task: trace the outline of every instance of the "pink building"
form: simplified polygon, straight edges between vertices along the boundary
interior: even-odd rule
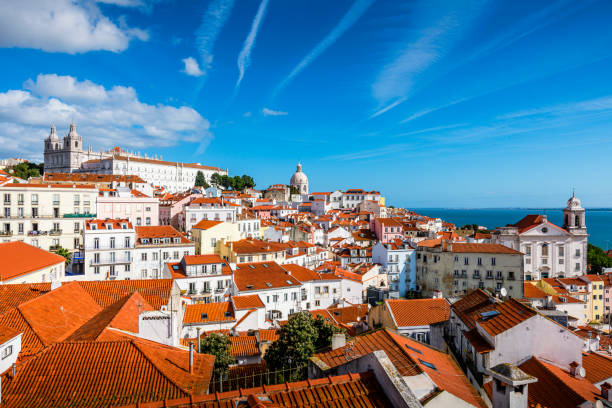
[[[272,205],[260,205],[252,207],[249,210],[257,216],[257,218],[262,219],[267,219],[271,218],[271,211],[277,207],[278,206]]]
[[[603,323],[612,323],[612,274],[611,273],[599,276],[602,278],[604,285],[604,306]]]
[[[373,228],[379,240],[383,243],[388,243],[393,241],[396,239],[403,239],[403,224],[396,220],[391,218],[375,218],[373,224]]]
[[[183,211],[185,206],[189,205],[192,200],[204,197],[204,194],[179,193],[181,194],[167,194],[159,198],[160,202],[159,209],[159,221],[160,225],[170,225],[179,230],[181,226],[181,221],[179,216]]]
[[[153,226],[159,225],[159,199],[148,196],[136,190],[133,190],[126,187],[118,187],[115,189],[100,188],[97,200],[97,219],[128,219],[133,225],[138,226],[146,225]]]

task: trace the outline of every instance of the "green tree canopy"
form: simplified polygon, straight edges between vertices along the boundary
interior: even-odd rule
[[[243,184],[243,188],[254,188],[256,184],[255,183],[254,179],[250,176],[246,175],[243,175],[241,176]]]
[[[591,244],[588,244],[587,257],[587,264],[590,265],[590,272],[593,273],[598,274],[602,273],[602,269],[612,267],[612,258],[608,257],[607,255],[601,248]]]
[[[54,252],[58,255],[59,255],[65,258],[65,263],[68,264],[71,262],[72,255],[70,251],[68,249],[61,247],[59,247],[52,252]]]
[[[206,180],[204,175],[202,171],[198,171],[196,175],[195,182],[195,186],[198,187],[204,187],[205,189],[209,187],[210,187]]]
[[[219,173],[216,172],[211,175],[211,179],[210,180],[212,185],[219,187],[221,184],[221,175],[220,177]]]
[[[231,353],[231,343],[229,337],[225,335],[217,333],[211,333],[200,340],[200,352],[206,354],[214,355],[215,357],[214,370],[216,374],[224,373],[230,365],[236,363]]]
[[[269,368],[273,370],[281,369],[293,366],[304,366],[308,363],[308,359],[318,350],[330,346],[332,335],[342,331],[342,330],[328,323],[320,316],[315,319],[309,312],[300,312],[291,317],[286,325],[282,326],[279,333],[279,339],[270,345],[264,358]]]
[[[256,186],[254,179],[250,176],[246,175],[238,176],[231,177],[227,175],[221,175],[217,173],[213,173],[211,177],[210,182],[213,186],[219,187],[223,187],[225,189],[230,189],[237,191],[241,191],[247,188],[252,188]]]
[[[44,172],[44,164],[37,164],[28,162],[24,162],[13,166],[6,171],[11,175],[25,180],[31,177],[40,177]]]

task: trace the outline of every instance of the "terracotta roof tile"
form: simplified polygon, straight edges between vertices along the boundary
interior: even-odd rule
[[[255,336],[231,336],[229,337],[231,344],[231,352],[234,357],[245,357],[256,356],[260,354],[259,350]]]
[[[147,279],[143,280],[125,280],[103,281],[80,281],[78,283],[96,302],[100,307],[105,308],[132,293],[138,291],[145,301],[157,310],[161,309],[162,306],[169,304],[172,286],[174,284],[172,279]]]
[[[21,284],[6,284],[0,285],[0,314],[13,308],[18,306],[22,303],[40,296],[50,291],[51,289],[51,282],[45,283]]]
[[[528,401],[531,407],[538,404],[542,407],[555,408],[574,408],[581,405],[586,401],[594,402],[599,391],[595,386],[586,379],[581,379],[570,376],[569,372],[551,364],[542,361],[534,357],[528,360],[518,367],[525,372],[539,379],[538,381],[529,385],[528,394]]]
[[[202,220],[196,224],[192,227],[192,229],[196,229],[207,230],[218,225],[223,223],[223,221],[207,220]]]
[[[66,342],[54,344],[35,356],[18,365],[15,377],[2,377],[3,407],[9,408],[18,407],[22,408],[33,407],[40,408],[64,406],[93,407],[105,407],[186,397],[190,395],[201,395],[207,390],[214,357],[200,354],[195,356],[194,373],[190,374],[188,370],[188,351],[132,338],[128,340],[96,342]]]
[[[252,295],[242,295],[232,296],[231,300],[233,303],[235,310],[240,310],[256,308],[264,308],[265,306],[257,293]]]
[[[283,268],[275,262],[259,262],[253,263],[238,264],[234,274],[234,281],[239,291],[243,291],[262,290],[287,287],[295,287],[300,286],[299,282]]]
[[[439,299],[389,299],[385,301],[398,327],[420,326],[429,325],[449,320],[450,306],[446,299],[441,298]]]
[[[25,243],[20,241],[14,241],[12,242],[0,243],[0,259],[2,259],[2,264],[0,267],[0,281],[7,281],[27,274],[45,268],[64,263],[66,259],[58,255]]]
[[[220,302],[216,303],[203,303],[188,305],[186,305],[183,321],[183,324],[206,324],[220,322],[231,322],[236,320],[231,303],[229,302]]]
[[[607,380],[612,376],[612,358],[604,355],[592,352],[582,354],[582,364],[585,369],[587,380],[594,384]]]
[[[181,238],[181,244],[191,244],[192,242],[186,238],[177,230],[173,227],[168,225],[164,225],[162,226],[137,226],[135,227],[137,239],[138,243],[142,245],[142,239],[150,239],[148,245],[152,244],[151,240],[155,238]]]

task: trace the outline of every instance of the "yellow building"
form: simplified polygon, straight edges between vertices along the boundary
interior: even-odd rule
[[[590,321],[598,323],[602,323],[604,314],[605,314],[604,307],[604,283],[603,279],[599,276],[594,274],[588,274],[581,277],[584,280],[590,282],[590,286],[589,295],[590,300],[589,304],[590,310]]]
[[[209,220],[203,220],[192,227],[192,237],[195,244],[195,252],[197,255],[212,254],[220,254],[221,250],[219,248],[224,247],[226,242],[235,241],[240,240],[240,234],[237,223]]]

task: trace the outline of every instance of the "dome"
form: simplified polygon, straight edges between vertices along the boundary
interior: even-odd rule
[[[292,176],[290,180],[290,185],[295,187],[302,193],[308,193],[308,178],[304,172],[302,172],[302,167],[300,163],[298,163],[296,171]]]
[[[570,208],[580,208],[581,206],[581,201],[573,194],[567,202],[567,207]]]

